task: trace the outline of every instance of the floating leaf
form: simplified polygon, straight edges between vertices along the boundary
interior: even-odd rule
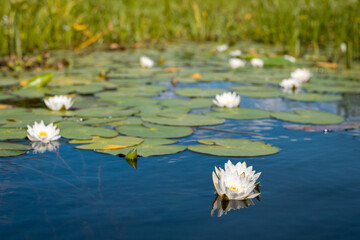
[[[49,89],[41,88],[23,88],[21,89],[12,91],[11,94],[12,95],[17,96],[23,98],[43,98],[45,95],[46,94],[50,92]]]
[[[268,111],[260,109],[252,108],[243,108],[239,107],[241,108],[215,108],[211,111],[204,112],[204,114],[209,115],[214,117],[230,119],[241,119],[245,120],[256,119],[263,119],[268,118],[270,117],[270,113]]]
[[[201,143],[206,145],[192,145],[187,147],[191,151],[212,155],[221,156],[246,157],[270,155],[279,152],[279,149],[270,145],[271,144],[266,144],[262,142],[256,142],[248,140],[242,139],[204,139],[197,142]]]
[[[12,78],[1,78],[0,83],[0,87],[5,87],[17,85],[19,84],[19,80]]]
[[[17,139],[22,139],[26,137],[27,135],[27,131],[24,129],[6,128],[0,128],[0,140]]]
[[[280,120],[299,123],[318,124],[333,124],[342,122],[344,119],[342,116],[327,112],[312,110],[303,109],[299,109],[294,111],[297,113],[281,112],[273,112],[272,111],[271,116]]]
[[[17,156],[25,153],[24,149],[25,150],[30,150],[31,148],[30,146],[22,144],[17,143],[1,142],[0,143],[0,157],[4,157]]]
[[[316,83],[315,84],[311,83],[307,83],[302,86],[305,90],[314,92],[318,92],[323,93],[323,92],[336,93],[346,93],[351,92],[356,93],[360,93],[360,88],[358,87],[351,86],[337,85],[327,85]]]
[[[342,99],[342,97],[341,96],[333,95],[318,94],[312,93],[305,93],[301,94],[285,94],[284,96],[289,99],[299,101],[338,101]]]
[[[258,98],[272,98],[279,97],[283,95],[282,91],[278,90],[279,89],[265,87],[259,86],[235,86],[237,87],[232,87],[230,88],[234,90],[241,96],[251,97]]]
[[[149,122],[162,125],[179,126],[194,126],[215,125],[220,124],[224,122],[224,120],[216,118],[210,116],[206,116],[201,114],[193,114],[173,113],[169,113],[165,114],[165,113],[155,117],[142,117],[142,121]]]
[[[93,150],[111,150],[125,148],[137,145],[143,142],[142,138],[123,136],[118,136],[114,138],[108,138],[94,137],[90,140],[73,140],[68,143],[77,144],[86,144],[84,145],[77,146],[74,148]]]
[[[11,128],[18,128],[25,127],[28,125],[33,125],[35,121],[40,122],[42,119],[46,125],[50,123],[55,122],[62,120],[62,117],[58,116],[42,115],[35,115],[27,112],[25,114],[1,116],[0,118],[0,122],[2,122],[2,117],[6,118],[5,123],[7,124],[2,125],[2,127]]]
[[[85,117],[118,117],[127,116],[135,114],[139,112],[139,110],[133,108],[127,109],[123,107],[114,107],[111,106],[107,107],[99,107],[83,109],[76,111],[75,114],[76,116]]]
[[[186,127],[180,127],[164,126],[152,124],[145,123],[144,125],[126,125],[115,128],[122,134],[130,136],[136,136],[146,138],[175,138],[184,137],[192,134],[193,132],[192,128]]]
[[[264,61],[264,66],[267,67],[280,67],[291,66],[295,64],[285,59],[284,57],[280,56],[278,57],[267,58],[263,59]]]
[[[209,88],[209,89],[191,88],[183,88],[185,89],[180,89],[175,92],[177,94],[181,96],[192,97],[212,97],[218,94],[220,94],[227,91],[225,89]]]
[[[80,126],[76,126],[78,127],[70,127],[62,129],[60,133],[62,137],[72,139],[91,139],[93,135],[94,136],[109,137],[114,137],[118,135],[118,133],[114,130],[108,128],[100,127]]]
[[[198,108],[205,108],[209,107],[213,105],[213,101],[212,103],[211,99],[203,98],[195,98],[190,100],[186,100],[178,98],[168,98],[170,99],[165,99],[161,101],[161,104],[165,106],[171,107],[176,106],[185,106],[193,109]]]
[[[145,157],[149,156],[166,155],[172,154],[184,151],[186,148],[185,146],[177,145],[167,145],[170,144],[174,143],[177,141],[166,139],[152,139],[148,138],[150,139],[145,139],[144,142],[139,145],[136,146],[137,151],[137,155]],[[118,155],[120,154],[125,155],[133,148],[122,148],[124,149],[108,150],[99,150],[99,152],[105,153],[113,155]]]
[[[144,97],[115,97],[110,95],[108,96],[103,95],[100,97],[100,101],[116,103],[122,107],[131,107],[143,105],[153,105],[158,103],[158,100]]]
[[[44,87],[54,76],[54,74],[53,73],[49,73],[47,74],[42,74],[34,77],[30,80],[29,80],[25,86],[26,87]]]
[[[295,130],[314,131],[341,131],[345,130],[354,129],[360,128],[360,123],[356,122],[348,122],[348,123],[332,125],[293,125],[295,124],[289,125],[284,125],[285,128]]]

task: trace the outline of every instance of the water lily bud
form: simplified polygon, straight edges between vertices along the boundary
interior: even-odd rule
[[[128,160],[133,160],[137,159],[137,149],[135,148],[133,149],[126,154],[125,159]]]

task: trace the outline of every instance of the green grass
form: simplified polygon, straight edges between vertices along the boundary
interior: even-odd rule
[[[3,21],[0,30],[0,56],[12,54],[21,55],[25,53],[50,49],[79,48],[84,48],[88,45],[118,43],[122,45],[142,42],[153,43],[167,41],[213,41],[232,44],[245,40],[278,45],[285,51],[296,56],[300,56],[309,50],[316,53],[321,50],[325,50],[329,59],[335,58],[341,54],[339,46],[343,42],[347,44],[347,50],[346,56],[348,60],[359,58],[360,40],[360,5],[358,0],[299,0],[295,1],[273,0],[253,0],[249,1],[235,0],[220,1],[204,0],[160,0],[156,1],[146,0],[10,0],[0,2],[0,17],[7,15],[9,21]]]

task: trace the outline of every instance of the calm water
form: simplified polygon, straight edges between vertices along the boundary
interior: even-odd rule
[[[0,162],[0,239],[220,239],[251,239],[360,239],[360,209],[358,205],[360,198],[360,131],[356,130],[325,133],[321,132],[309,132],[285,129],[284,122],[273,119],[247,121],[237,120],[227,120],[223,125],[211,127],[260,133],[253,135],[196,129],[193,135],[179,140],[179,144],[188,145],[195,144],[195,140],[212,137],[243,138],[264,141],[280,148],[280,152],[272,156],[248,158],[234,158],[210,156],[187,151],[173,155],[139,158],[136,171],[123,158],[82,150],[75,149],[63,139],[58,150],[54,152],[36,153],[32,152],[15,158],[2,158]],[[216,196],[211,176],[214,166],[222,167],[229,158],[233,163],[244,160],[256,170],[262,172],[260,179],[261,194],[260,201],[254,199],[249,207],[230,211],[218,218],[216,212],[211,216],[212,205]],[[358,120],[360,115],[357,111],[359,104],[359,97],[348,95],[347,101],[324,103],[304,103],[279,99],[253,99],[244,97],[241,106],[261,108],[276,111],[303,107],[339,113],[351,120]],[[202,87],[229,87],[229,83],[215,83],[197,84]],[[172,96],[172,92],[165,92],[166,97]],[[195,86],[182,84],[181,87]]]

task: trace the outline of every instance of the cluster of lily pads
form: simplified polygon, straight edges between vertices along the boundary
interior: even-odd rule
[[[313,124],[336,124],[345,120],[342,116],[327,112],[305,109],[298,109],[293,112],[273,112],[262,109],[240,107],[241,97],[260,98],[269,98],[280,97],[298,101],[339,101],[341,96],[333,94],[339,92],[359,92],[359,82],[351,79],[323,79],[321,75],[312,77],[311,82],[305,84],[304,89],[310,93],[288,94],[279,88],[280,81],[289,74],[288,68],[294,67],[294,59],[288,56],[266,57],[254,56],[250,54],[243,56],[259,69],[249,69],[244,66],[240,69],[229,69],[227,62],[227,46],[219,46],[216,51],[205,56],[195,55],[183,46],[174,46],[163,52],[147,50],[147,54],[134,52],[130,54],[126,52],[110,53],[93,53],[86,57],[76,58],[71,70],[39,75],[24,81],[9,77],[0,79],[0,99],[3,103],[0,109],[0,157],[18,156],[32,149],[36,152],[52,151],[60,147],[58,140],[60,136],[79,149],[91,150],[107,154],[123,156],[137,148],[136,156],[148,156],[172,154],[188,150],[198,153],[234,157],[261,156],[278,153],[279,149],[263,142],[244,139],[216,138],[198,140],[197,144],[188,146],[178,145],[174,139],[191,135],[197,127],[203,126],[220,125],[227,119],[248,120],[274,118],[289,122]],[[243,163],[235,166],[228,162],[224,170],[216,168],[213,177],[215,189],[221,198],[240,200],[257,197],[256,182],[259,175],[255,173]],[[177,85],[212,81],[227,81],[239,84],[228,89],[214,88],[203,89],[194,87],[181,88]],[[292,79],[303,79],[298,81],[307,82],[311,76],[305,77],[307,70],[299,69],[291,74]],[[33,142],[31,146],[12,141],[26,137]],[[237,49],[230,52],[230,56],[236,58],[243,54]],[[197,54],[205,49],[200,46]],[[202,113],[191,113],[194,109]],[[283,87],[288,88],[284,82]],[[157,57],[158,61],[152,60]]]

